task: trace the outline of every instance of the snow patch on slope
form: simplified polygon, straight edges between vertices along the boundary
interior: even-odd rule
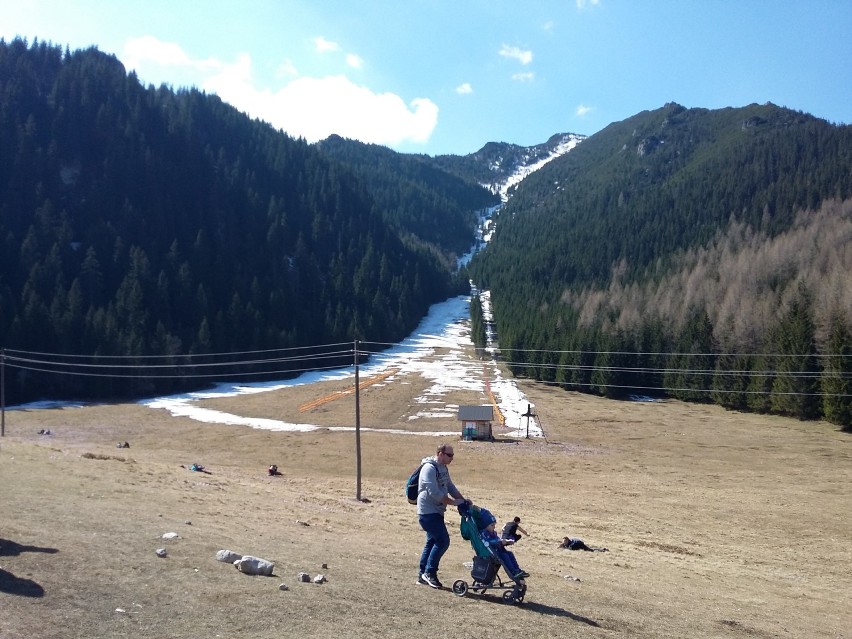
[[[538,170],[554,159],[567,153],[577,146],[585,137],[574,134],[566,134],[563,138],[549,153],[542,157],[536,156],[527,156],[526,161],[519,164],[511,175],[504,181],[496,185],[496,190],[499,194],[503,202],[507,202],[509,195],[509,191],[532,173]]]

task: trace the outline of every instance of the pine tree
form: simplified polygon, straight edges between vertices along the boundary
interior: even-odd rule
[[[750,374],[747,389],[747,406],[752,411],[762,413],[769,413],[771,406],[769,393],[773,386],[775,358],[772,354],[759,354],[752,359],[753,365]]]
[[[729,409],[741,410],[747,408],[748,403],[746,391],[749,383],[750,356],[743,354],[724,354],[717,358],[716,368],[713,380],[713,389],[712,398],[716,403]]]
[[[800,291],[800,296],[792,303],[788,312],[779,324],[776,342],[778,353],[776,372],[771,389],[770,403],[771,411],[805,420],[814,418],[818,411],[816,392],[818,381],[818,369],[815,356],[814,328],[809,311],[808,295],[804,291]]]
[[[471,327],[471,335],[474,346],[478,349],[486,348],[487,340],[485,322],[481,300],[479,295],[472,295],[470,305]]]
[[[618,397],[625,393],[625,384],[623,368],[622,341],[622,335],[608,335],[603,342],[604,350],[597,353],[594,362],[594,370],[591,377],[591,388],[602,395],[609,397]]]
[[[852,432],[852,340],[843,318],[835,314],[831,321],[829,335],[825,348],[828,354],[823,360],[823,367],[821,381],[821,388],[823,395],[822,410],[826,420],[840,426],[846,431]]]

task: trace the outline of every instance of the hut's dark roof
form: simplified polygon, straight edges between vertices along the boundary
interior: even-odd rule
[[[493,408],[490,404],[483,406],[459,406],[457,417],[459,421],[493,421]]]

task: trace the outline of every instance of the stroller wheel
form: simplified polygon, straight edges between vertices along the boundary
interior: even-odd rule
[[[468,591],[468,586],[465,581],[460,579],[455,581],[452,586],[453,593],[460,597],[465,596]]]
[[[517,602],[516,601],[514,590],[504,591],[502,597],[505,603],[513,604]]]

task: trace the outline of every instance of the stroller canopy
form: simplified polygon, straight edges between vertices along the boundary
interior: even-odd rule
[[[460,531],[463,538],[469,541],[477,556],[482,557],[491,557],[492,554],[480,537],[480,532],[492,522],[497,520],[493,514],[486,509],[473,505],[467,508],[459,507],[459,512],[461,516]]]

